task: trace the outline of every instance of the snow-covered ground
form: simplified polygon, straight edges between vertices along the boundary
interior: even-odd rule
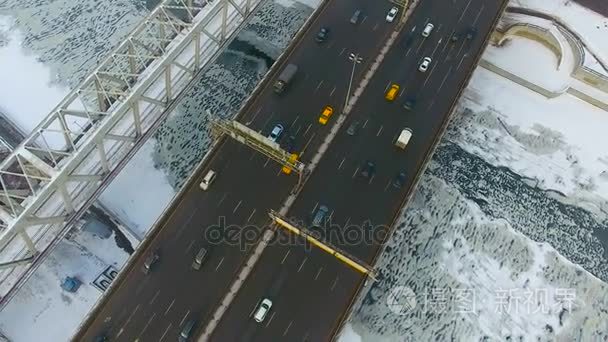
[[[543,12],[555,17],[565,23],[581,37],[594,54],[601,58],[605,65],[608,65],[608,39],[604,38],[608,36],[608,19],[599,14],[584,7],[571,0],[554,0],[550,1],[544,0],[510,0],[510,6],[517,6]],[[599,69],[595,63],[591,61],[589,67],[595,69]]]
[[[480,67],[476,71],[457,108],[456,113],[410,205],[404,210],[400,226],[379,263],[380,278],[363,296],[341,338],[340,342],[439,341],[606,341],[608,337],[608,219],[608,156],[607,145],[608,113],[568,94],[548,99]],[[517,38],[503,48],[489,48],[483,57],[515,73],[526,73],[527,79],[554,86],[567,79],[556,68],[555,57],[537,43]],[[606,20],[570,1],[516,0],[511,3],[558,15],[581,34],[595,51],[608,56]],[[403,288],[411,289],[413,296],[407,296]]]

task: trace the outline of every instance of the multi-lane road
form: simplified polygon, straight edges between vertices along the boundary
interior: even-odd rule
[[[330,208],[330,220],[324,227],[325,236],[344,250],[370,264],[378,251],[392,221],[435,139],[439,133],[483,46],[487,34],[504,4],[502,0],[470,0],[436,1],[426,0],[419,4],[384,61],[324,157],[289,211],[288,216],[309,223],[316,208],[322,204]],[[214,341],[324,341],[330,339],[358,288],[364,280],[363,276],[317,249],[306,251],[300,246],[270,246],[214,334]],[[268,319],[261,325],[249,318],[260,299],[265,297],[272,298],[274,305]],[[412,129],[413,137],[405,150],[396,149],[393,142],[404,127]],[[391,83],[400,85],[399,97],[393,102],[386,101],[383,96]],[[368,160],[376,165],[376,173],[370,178],[359,177],[359,171]],[[427,72],[417,71],[421,60],[427,56],[433,59]],[[429,21],[436,27],[428,38],[421,37],[421,32]],[[396,176],[403,172],[406,176],[403,186],[397,189],[392,184]],[[359,129],[353,137],[346,132],[352,122],[359,122]],[[407,98],[416,98],[415,106],[411,111],[402,107]],[[475,26],[477,34],[468,41],[463,33]],[[451,35],[459,34],[459,39],[453,42]]]
[[[198,181],[191,182],[181,195],[174,210],[169,213],[149,244],[145,246],[146,251],[159,250],[160,260],[147,276],[140,269],[149,252],[144,252],[133,261],[108,298],[101,303],[75,339],[89,341],[102,334],[114,341],[158,341],[175,339],[184,323],[192,319],[199,321],[199,330],[209,318],[242,265],[251,247],[269,222],[267,211],[279,207],[297,182],[296,175],[288,176],[280,173],[280,166],[244,146],[225,139],[195,180],[199,180],[207,169],[217,170],[218,176],[209,191],[203,192],[198,187]],[[266,135],[276,123],[281,123],[288,129],[284,136],[293,135],[296,139],[295,147],[302,153],[303,160],[310,158],[328,132],[330,125],[322,126],[316,122],[322,107],[329,104],[339,112],[344,101],[352,65],[347,57],[350,51],[359,51],[370,57],[376,55],[394,27],[384,21],[384,16],[391,4],[365,1],[334,0],[327,4],[289,55],[288,63],[298,64],[299,72],[288,90],[282,97],[273,94],[270,82],[239,120]],[[245,248],[238,243],[212,242],[205,238],[224,219],[226,226],[245,227],[254,237],[248,236]],[[210,250],[209,257],[200,271],[190,268],[195,255],[202,246]],[[313,40],[320,27],[330,27],[329,39],[321,45]],[[362,9],[361,22],[355,26],[347,22],[355,9]],[[355,83],[370,60],[361,65],[355,75]]]

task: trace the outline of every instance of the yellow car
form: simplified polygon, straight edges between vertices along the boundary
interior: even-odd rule
[[[393,101],[396,97],[400,88],[399,85],[396,84],[392,84],[388,90],[385,96],[385,99],[388,101]]]
[[[291,163],[294,163],[296,160],[297,162],[298,154],[294,153],[292,153],[289,159],[290,164]],[[292,170],[288,165],[287,167],[286,165],[282,167],[282,172],[286,174],[290,174],[292,171]]]
[[[323,110],[320,117],[319,118],[319,123],[324,125],[326,124],[333,113],[333,108],[330,106],[325,106]]]

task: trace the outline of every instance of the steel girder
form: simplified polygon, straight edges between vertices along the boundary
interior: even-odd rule
[[[80,217],[136,150],[173,108],[200,71],[210,64],[244,21],[262,0],[166,0],[161,2],[108,57],[80,85],[70,92],[18,147],[0,163],[0,294],[3,304],[32,273],[38,263],[67,232],[71,223]]]

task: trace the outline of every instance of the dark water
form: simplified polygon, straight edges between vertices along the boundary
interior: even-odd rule
[[[467,198],[475,202],[486,215],[493,218],[500,218],[509,222],[514,228],[533,240],[539,242],[547,242],[569,260],[581,266],[604,281],[608,281],[608,222],[602,222],[597,216],[582,208],[560,202],[546,191],[529,185],[526,179],[506,168],[493,166],[482,159],[467,152],[454,143],[444,141],[433,157],[433,165],[427,171],[455,187]]]

